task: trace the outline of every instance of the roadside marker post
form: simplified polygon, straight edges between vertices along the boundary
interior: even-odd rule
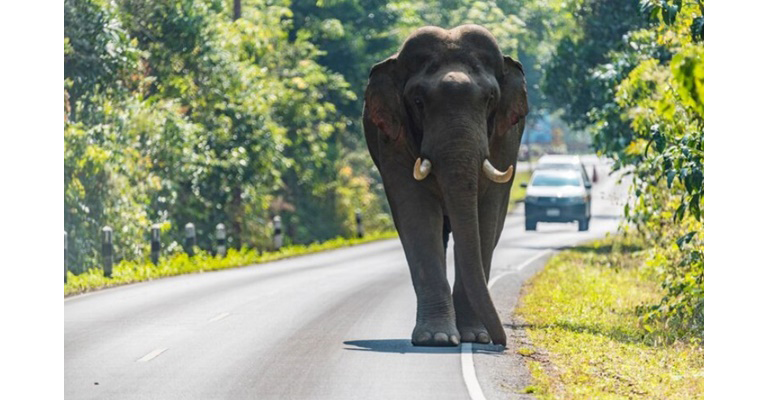
[[[216,225],[216,230],[215,234],[217,246],[216,251],[217,255],[222,256],[222,257],[226,256],[226,231],[225,226],[222,222]]]
[[[273,240],[274,250],[278,250],[282,247],[283,243],[283,236],[281,219],[282,218],[278,215],[273,218],[273,227],[274,231],[273,236]]]
[[[104,276],[108,278],[112,278],[113,256],[113,232],[111,227],[107,226],[102,228],[102,259]]]
[[[68,246],[67,233],[68,232],[64,231],[64,283],[67,283],[67,274],[68,270],[67,261],[67,254]]]
[[[185,246],[184,246],[189,257],[194,256],[194,248],[196,244],[196,232],[194,224],[190,222],[185,225]]]
[[[362,221],[362,214],[360,210],[359,209],[355,211],[355,216],[357,231],[357,237],[359,238],[363,238],[364,234],[363,226]]]
[[[159,261],[160,247],[160,228],[159,224],[153,224],[151,228],[151,260],[154,265],[157,265]]]

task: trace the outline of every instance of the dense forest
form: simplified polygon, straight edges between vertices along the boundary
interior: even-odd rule
[[[367,232],[393,229],[380,180],[364,145],[361,123],[362,97],[370,66],[394,53],[412,29],[424,25],[450,27],[469,22],[485,26],[496,36],[503,51],[523,62],[528,84],[531,122],[556,115],[575,133],[588,134],[597,153],[614,159],[616,167],[633,171],[632,202],[626,207],[627,221],[659,247],[651,261],[667,274],[663,284],[670,295],[645,313],[649,319],[661,315],[689,327],[703,325],[703,1],[651,0],[619,2],[611,0],[388,1],[380,0],[64,0],[64,29],[64,209],[70,269],[77,273],[98,265],[100,228],[112,226],[117,259],[140,259],[149,256],[149,226],[160,223],[166,253],[180,252],[186,222],[196,224],[200,248],[212,249],[216,224],[225,223],[230,248],[270,248],[273,216],[281,215],[287,243],[306,243],[355,234],[355,211],[360,211]]]

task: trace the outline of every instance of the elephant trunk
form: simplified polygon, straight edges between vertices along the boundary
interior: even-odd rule
[[[445,194],[445,202],[446,210],[450,220],[455,243],[455,260],[470,306],[487,328],[491,338],[494,343],[506,346],[506,335],[490,295],[482,263],[480,232],[478,210],[478,192],[477,187],[480,174],[479,162],[473,173],[455,171],[451,171],[438,177],[438,181]]]

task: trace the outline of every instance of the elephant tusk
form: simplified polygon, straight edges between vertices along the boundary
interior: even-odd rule
[[[418,158],[414,164],[413,173],[414,178],[418,181],[425,179],[429,174],[431,170],[431,163],[427,158],[422,162],[421,158]]]
[[[509,181],[512,177],[514,170],[514,168],[511,164],[508,169],[503,173],[495,168],[488,159],[485,159],[483,163],[483,170],[486,176],[492,181],[498,183],[505,183]]]

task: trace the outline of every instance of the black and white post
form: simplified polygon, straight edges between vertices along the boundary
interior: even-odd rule
[[[159,261],[160,250],[161,246],[160,241],[160,228],[159,224],[153,224],[151,228],[151,260],[154,265],[157,265]]]
[[[273,219],[273,227],[274,231],[273,234],[273,240],[274,250],[278,250],[282,247],[283,243],[283,231],[282,227],[281,218],[278,214]]]
[[[360,210],[359,209],[355,211],[356,229],[358,239],[359,238],[363,238],[364,234],[363,226],[362,221],[362,214]]]
[[[104,276],[110,278],[112,277],[113,257],[113,232],[111,227],[107,226],[102,228],[102,260]]]
[[[187,254],[190,257],[194,256],[194,248],[196,245],[196,233],[195,226],[192,222],[185,224],[185,242],[184,246]]]
[[[67,271],[68,273],[67,260],[68,240],[66,231],[64,231],[64,281],[66,284],[67,280]]]
[[[216,239],[216,254],[223,257],[226,256],[226,232],[225,225],[222,223],[217,224],[215,233]]]

